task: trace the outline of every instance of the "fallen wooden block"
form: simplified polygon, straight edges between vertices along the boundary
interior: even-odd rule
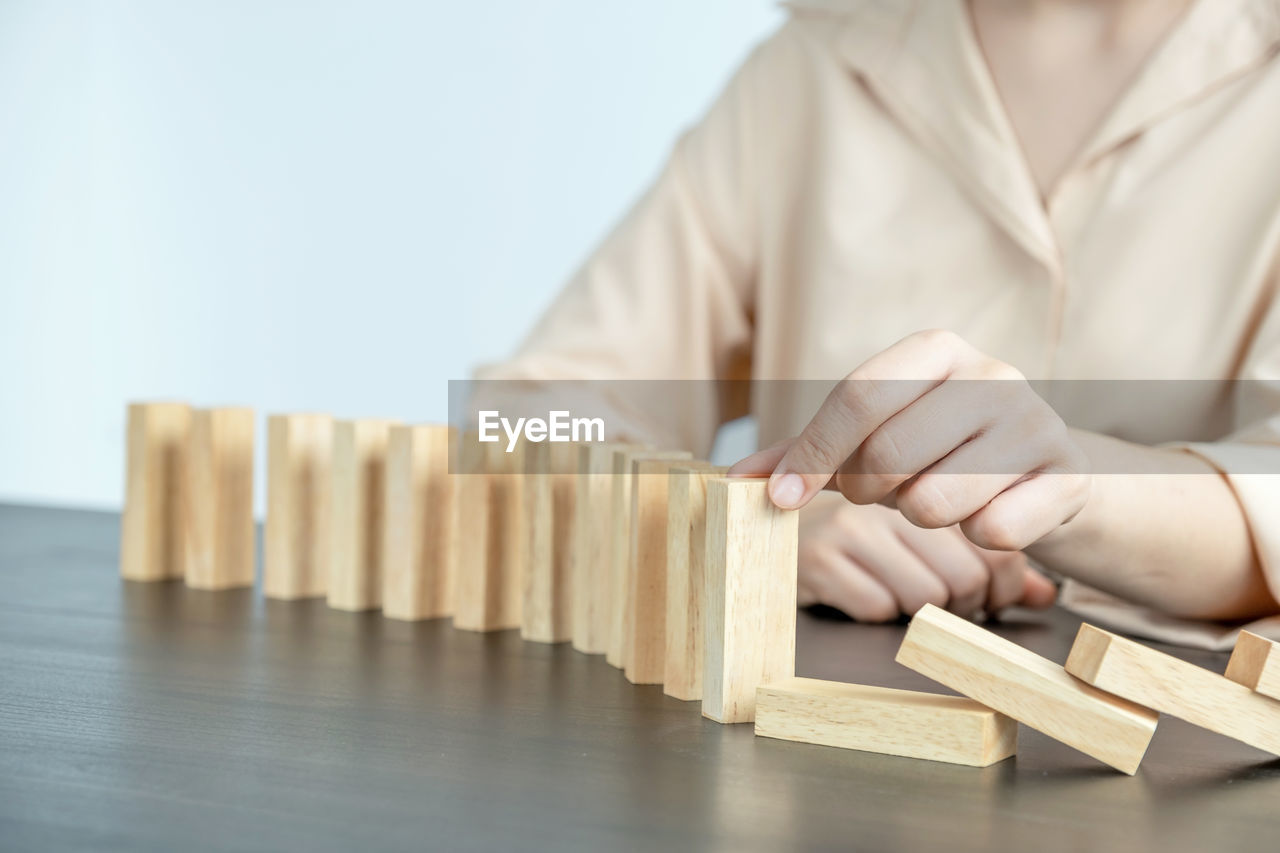
[[[632,492],[631,553],[628,569],[628,594],[623,655],[623,667],[626,678],[636,684],[662,684],[665,670],[668,524],[672,465],[710,467],[708,463],[685,460],[665,460],[641,458],[632,462],[631,479]]]
[[[702,696],[702,676],[705,632],[704,613],[706,538],[706,484],[709,479],[722,477],[727,469],[720,467],[697,468],[675,465],[669,471],[669,489],[665,635],[663,676],[664,694],[683,700],[700,700]]]
[[[328,605],[335,609],[358,611],[380,608],[382,584],[382,536],[384,524],[385,472],[387,444],[392,421],[373,419],[361,419],[352,421],[336,421],[334,427],[332,475],[332,498],[330,574],[327,590]]]
[[[610,443],[588,443],[578,446],[578,465],[574,533],[575,542],[571,565],[573,593],[572,641],[574,649],[589,654],[604,654],[609,640],[611,593],[613,458],[616,451],[639,450],[640,446]]]
[[[1250,632],[1242,630],[1229,660],[1225,675],[1229,679],[1265,696],[1280,700],[1280,644]]]
[[[464,435],[461,441],[458,481],[458,571],[455,584],[454,626],[463,630],[483,631],[519,628],[522,608],[523,553],[526,543],[523,534],[521,480],[516,479],[523,466],[523,448],[509,454],[498,443],[480,443],[475,432]]]
[[[265,528],[263,591],[268,598],[298,599],[325,595],[329,572],[333,419],[325,414],[287,414],[268,417],[268,496]]]
[[[1014,755],[1017,747],[1017,721],[966,698],[804,678],[794,678],[761,686],[757,692],[755,734],[759,736],[979,767],[985,767]]]
[[[954,690],[1130,775],[1136,772],[1156,727],[1158,716],[1154,711],[1096,689],[1072,677],[1063,667],[936,606],[927,605],[915,614],[895,659],[902,664]]]
[[[574,537],[577,445],[569,442],[540,442],[527,445],[524,505],[528,548],[524,569],[521,637],[527,640],[550,643],[569,641],[572,636],[572,603],[574,595],[571,573],[571,562]]]
[[[1280,703],[1216,673],[1091,625],[1085,624],[1080,628],[1066,664],[1067,671],[1090,685],[1274,754],[1280,754]]]
[[[457,503],[449,461],[451,448],[456,442],[456,431],[445,425],[391,426],[387,447],[382,558],[382,605],[384,616],[401,620],[431,619],[452,615],[456,561],[456,525]]]
[[[631,472],[635,459],[691,459],[691,454],[684,451],[657,451],[645,450],[617,450],[613,456],[611,495],[612,527],[611,531],[609,629],[606,662],[619,669],[625,666],[625,653],[628,631],[628,601],[631,554],[632,493]]]
[[[183,577],[184,573],[182,511],[187,471],[186,456],[192,409],[184,403],[161,402],[157,403],[133,403],[128,406],[125,496],[121,522],[120,576],[126,580],[152,581]]]
[[[702,715],[722,723],[751,722],[755,716],[756,689],[762,684],[779,681],[794,676],[797,573],[797,512],[780,510],[768,499],[766,479],[711,479],[706,486],[706,541],[705,576],[706,627],[704,651]]]
[[[251,408],[223,408],[195,410],[192,415],[186,454],[187,473],[184,493],[182,527],[184,543],[185,582],[189,587],[212,590],[253,586],[255,570],[255,528],[253,498],[253,468],[255,413]]]

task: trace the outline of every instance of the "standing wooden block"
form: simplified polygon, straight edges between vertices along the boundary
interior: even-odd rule
[[[203,589],[221,589],[253,586],[255,570],[255,525],[253,511],[253,465],[255,414],[250,408],[197,409],[192,416],[186,456],[187,474],[182,527],[184,536],[185,578],[187,586]]]
[[[184,573],[183,556],[182,506],[187,468],[185,460],[191,416],[191,407],[182,403],[135,403],[129,405],[127,416],[127,449],[125,495],[121,524],[120,569],[122,579],[149,581],[183,577]]]
[[[1153,711],[1084,684],[1056,664],[936,606],[926,605],[914,616],[896,658],[898,662],[993,709],[1011,717],[1130,775],[1136,772],[1156,727],[1158,715]]]
[[[757,687],[794,676],[797,574],[797,512],[778,509],[768,497],[766,479],[711,479],[706,486],[706,554],[705,573],[706,628],[704,652],[702,715],[722,723],[751,722],[754,718]]]
[[[612,535],[614,526],[612,512],[613,456],[616,451],[639,450],[640,446],[609,443],[589,443],[578,446],[578,482],[575,502],[574,549],[572,558],[573,612],[572,637],[574,649],[589,654],[603,654],[608,647],[610,626]]]
[[[386,453],[391,421],[372,419],[335,422],[333,441],[330,575],[327,590],[328,605],[332,608],[351,611],[374,609],[381,607],[383,510],[384,505]]]
[[[1258,693],[1276,699],[1280,699],[1280,644],[1250,632],[1242,630],[1227,666],[1226,677],[1253,690]]]
[[[523,466],[523,449],[507,455],[503,446],[495,443],[479,443],[475,433],[468,433],[461,441],[458,483],[458,571],[455,583],[454,627],[481,632],[519,627],[522,601],[523,553],[526,544],[523,534],[521,483],[519,471]]]
[[[329,571],[333,421],[329,415],[317,414],[270,415],[268,422],[268,499],[265,534],[263,590],[267,598],[298,599],[325,595]]]
[[[386,617],[404,620],[419,620],[450,616],[453,611],[453,588],[456,565],[456,524],[457,504],[449,460],[451,448],[456,442],[455,430],[444,425],[395,426],[391,427],[388,438],[386,472],[386,495],[384,503],[382,606]]]
[[[528,542],[523,581],[521,634],[524,639],[552,643],[571,640],[572,634],[572,603],[574,594],[571,572],[576,484],[577,445],[569,442],[542,442],[527,444],[524,501],[525,532]]]
[[[617,450],[613,456],[611,492],[612,531],[610,538],[610,578],[609,629],[606,660],[610,665],[620,668],[624,667],[629,593],[629,576],[632,550],[631,537],[632,512],[631,507],[632,490],[631,483],[632,466],[636,459],[691,459],[691,454],[684,451],[658,451],[644,450]]]
[[[760,687],[757,692],[755,734],[759,736],[979,767],[985,767],[1014,755],[1017,747],[1017,721],[967,698],[802,678],[794,678]]]
[[[706,536],[706,484],[709,479],[722,477],[727,469],[715,467],[698,468],[678,465],[671,468],[669,485],[666,608],[665,630],[664,691],[667,695],[684,700],[700,700],[702,696],[702,676],[705,632],[704,615]]]
[[[1216,673],[1085,623],[1080,628],[1066,664],[1066,671],[1090,685],[1274,754],[1280,754],[1280,703]]]
[[[631,473],[632,547],[628,570],[628,594],[624,624],[623,670],[628,680],[637,684],[663,684],[665,666],[668,539],[668,523],[671,479],[669,470],[675,464],[709,467],[708,463],[641,458],[633,461]]]

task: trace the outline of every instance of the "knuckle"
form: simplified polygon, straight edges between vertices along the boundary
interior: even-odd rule
[[[984,593],[989,585],[989,579],[984,572],[975,570],[964,572],[953,580],[951,589],[953,599],[972,599]]]
[[[1025,377],[1016,367],[996,359],[986,359],[977,369],[977,373],[980,378],[986,380],[1004,382],[1025,382]]]
[[[986,549],[998,551],[1019,551],[1030,544],[1025,534],[1015,522],[1005,514],[989,508],[974,515],[967,523],[966,535],[976,544]]]
[[[791,468],[803,474],[818,473],[822,467],[833,468],[844,462],[844,455],[840,450],[838,436],[832,433],[831,429],[821,424],[811,424],[797,444],[793,446],[793,461],[799,463]]]
[[[937,328],[931,328],[919,331],[908,337],[930,346],[956,350],[968,347],[967,343],[956,333],[947,329]]]
[[[855,462],[860,473],[875,474],[904,475],[912,473],[904,470],[905,456],[891,429],[881,428],[872,433],[863,443],[855,455]]]
[[[877,595],[873,596],[867,596],[850,607],[851,615],[861,622],[881,623],[895,620],[900,612],[898,606],[887,596]]]
[[[909,521],[919,527],[934,529],[947,527],[957,522],[956,511],[951,502],[935,481],[936,477],[925,477],[899,488],[896,504],[899,511]]]

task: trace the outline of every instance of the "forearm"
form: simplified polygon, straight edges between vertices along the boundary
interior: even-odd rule
[[[1089,500],[1077,517],[1026,549],[1026,553],[1050,569],[1112,594],[1179,616],[1206,619],[1240,619],[1280,612],[1280,607],[1268,591],[1241,507],[1225,479],[1205,461],[1186,452],[1148,448],[1093,433],[1075,432],[1075,438],[1088,455],[1095,471]]]

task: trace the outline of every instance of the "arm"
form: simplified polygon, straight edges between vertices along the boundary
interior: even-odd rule
[[[1241,506],[1226,479],[1204,459],[1179,450],[1144,447],[1097,434],[1078,431],[1072,436],[1089,458],[1094,471],[1143,471],[1149,473],[1093,475],[1089,500],[1074,518],[1026,548],[1026,553],[1048,567],[1104,591],[1185,618],[1231,620],[1280,613],[1280,606],[1268,590]]]

